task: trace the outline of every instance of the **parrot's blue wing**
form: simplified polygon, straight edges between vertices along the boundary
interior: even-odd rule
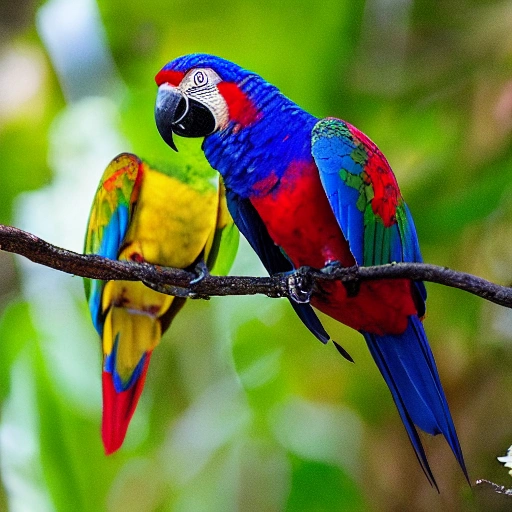
[[[333,118],[327,118],[318,122],[312,130],[312,153],[319,171],[321,180],[332,209],[357,264],[363,266],[381,265],[396,262],[422,262],[416,231],[409,209],[401,196],[396,179],[385,157],[371,140],[354,127],[343,121]],[[417,291],[417,305],[419,316],[423,316],[425,312],[426,288],[420,280],[415,283]]]
[[[323,186],[339,225],[357,264],[366,266],[387,264],[393,262],[422,262],[417,236],[411,214],[400,193],[394,174],[385,158],[373,142],[353,126],[338,119],[328,118],[318,122],[312,130],[312,152]],[[432,353],[430,349],[420,317],[425,314],[426,290],[422,282],[415,282],[417,315],[409,315],[407,329],[401,334],[378,335],[362,331],[374,359],[390,390],[418,459],[429,481],[436,486],[416,426],[432,435],[443,434],[468,479],[463,456]]]

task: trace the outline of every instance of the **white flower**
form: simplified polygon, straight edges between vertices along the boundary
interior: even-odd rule
[[[512,445],[508,450],[506,456],[496,458],[501,462],[504,463],[504,467],[512,468]],[[512,477],[512,470],[508,472],[510,473]]]

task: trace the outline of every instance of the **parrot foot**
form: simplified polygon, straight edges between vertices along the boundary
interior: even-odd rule
[[[190,281],[190,285],[194,285],[200,282],[206,277],[210,275],[209,269],[208,268],[203,258],[201,256],[201,258],[196,264],[194,268],[194,272],[198,276]]]
[[[301,267],[295,271],[283,273],[286,278],[287,293],[289,298],[295,302],[301,304],[306,304],[310,302],[311,297],[313,290],[313,282],[309,274],[310,267]]]
[[[191,287],[201,282],[204,278],[209,276],[210,274],[209,270],[202,255],[193,268],[193,272],[197,277],[193,278],[190,282]],[[187,294],[187,297],[191,299],[201,299],[208,300],[211,298],[207,295],[203,295],[195,292],[190,289]]]

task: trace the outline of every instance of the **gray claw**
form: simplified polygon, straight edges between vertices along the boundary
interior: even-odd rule
[[[289,298],[295,302],[301,304],[306,304],[310,302],[311,297],[313,290],[313,283],[308,273],[308,267],[302,267],[294,272],[290,273],[287,277],[287,289]]]
[[[200,282],[206,277],[210,275],[209,269],[208,268],[203,258],[201,258],[197,263],[194,269],[194,270],[197,275],[197,277],[190,281],[190,285],[194,285]]]

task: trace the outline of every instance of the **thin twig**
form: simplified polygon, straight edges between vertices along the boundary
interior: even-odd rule
[[[272,297],[295,296],[299,295],[308,297],[311,290],[296,288],[298,281],[304,286],[313,288],[316,282],[327,280],[339,280],[345,283],[381,279],[397,279],[401,278],[434,282],[463,290],[505,307],[512,308],[512,288],[498,285],[473,275],[434,265],[421,263],[399,263],[380,266],[343,268],[331,266],[323,271],[307,268],[300,268],[295,275],[277,275],[269,277],[220,276],[208,275],[198,282],[190,284],[197,276],[193,273],[180,269],[168,268],[142,263],[136,263],[113,260],[94,255],[83,255],[57,247],[31,234],[14,227],[0,225],[0,250],[21,255],[36,263],[71,274],[94,279],[142,281],[153,288],[172,294],[188,295],[192,297],[207,298],[211,296],[244,295],[262,294]],[[297,279],[297,274],[301,275],[303,279]]]
[[[479,479],[474,483],[478,486],[486,485],[491,487],[496,493],[505,495],[510,496],[512,497],[512,489],[506,488],[486,479]]]

